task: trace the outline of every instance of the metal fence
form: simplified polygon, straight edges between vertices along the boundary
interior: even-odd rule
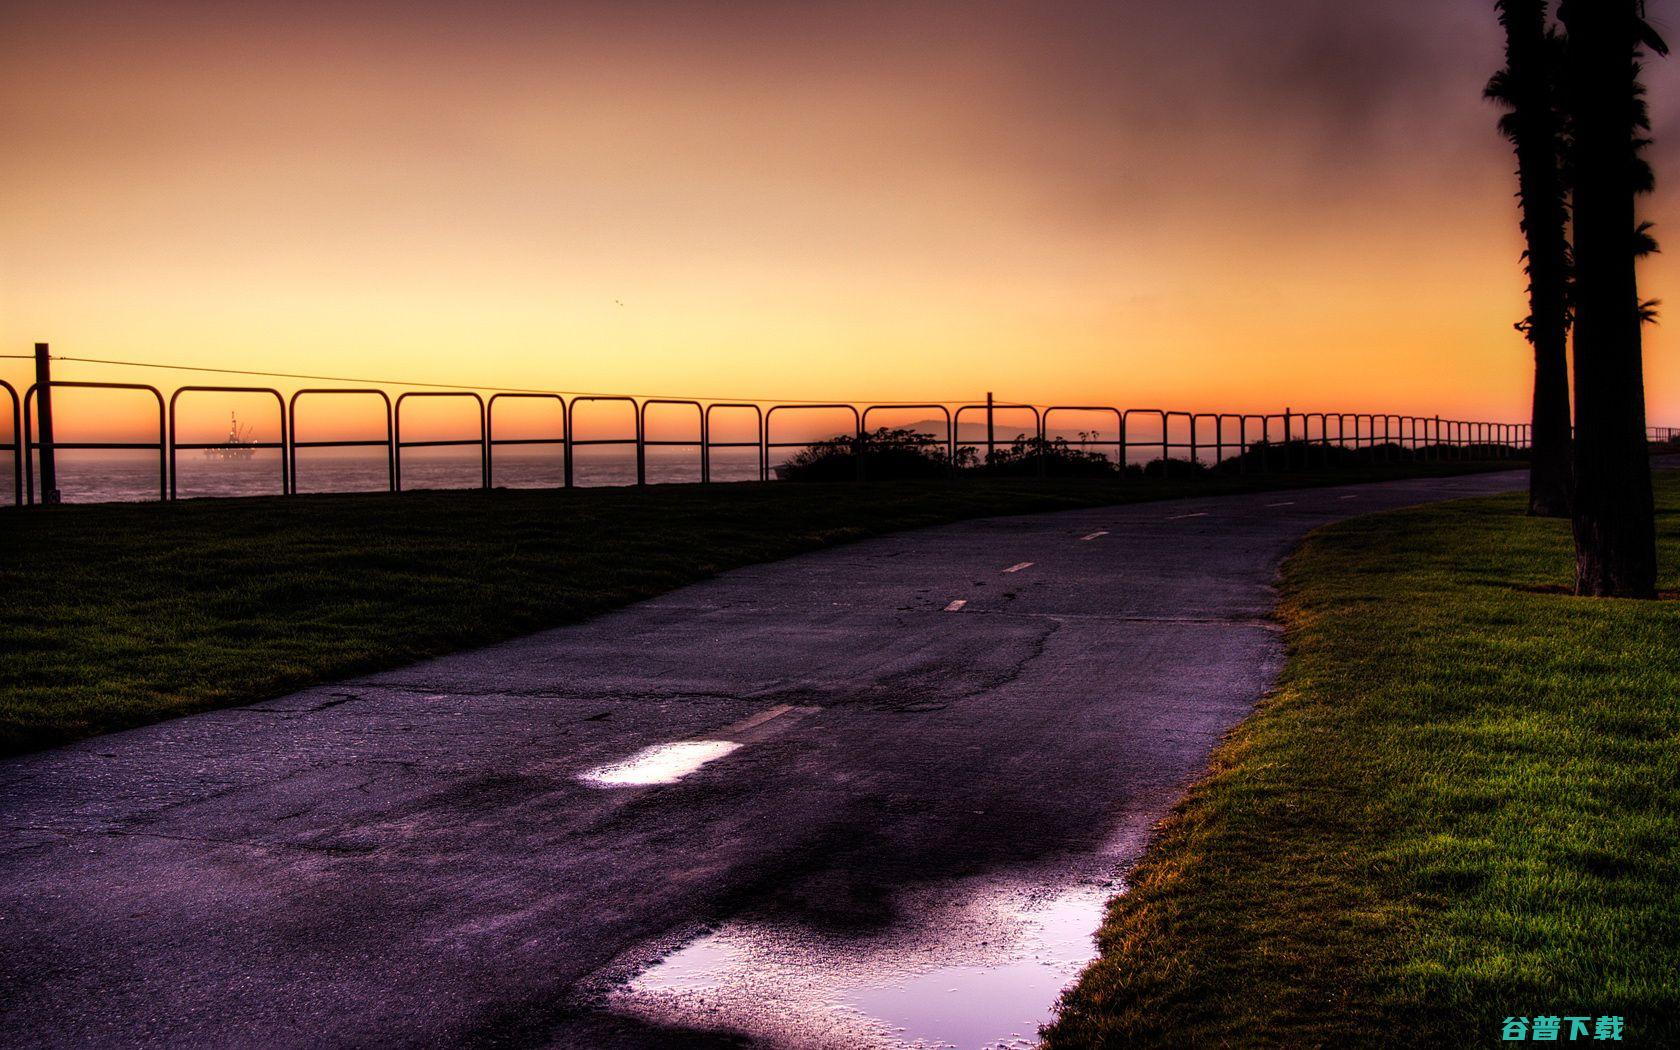
[[[1113,420],[1114,438],[1088,433],[1074,447],[1111,452],[1122,469],[1136,451],[1164,463],[1217,464],[1234,454],[1236,471],[1335,467],[1349,450],[1365,461],[1519,458],[1531,444],[1529,424],[1385,413],[1304,412],[1234,413],[1091,405],[1043,405],[995,400],[936,403],[756,402],[531,391],[483,393],[469,389],[390,392],[374,387],[305,387],[286,397],[274,387],[183,385],[167,396],[148,384],[46,379],[19,391],[1,380],[0,387],[10,406],[12,440],[0,446],[14,460],[14,504],[37,503],[35,458],[61,450],[156,451],[159,500],[178,499],[176,456],[182,450],[218,449],[222,443],[180,441],[177,406],[185,395],[215,393],[266,395],[275,400],[279,440],[248,443],[252,449],[279,450],[281,493],[298,493],[298,450],[361,447],[384,450],[389,492],[401,491],[404,449],[450,446],[478,449],[480,487],[495,485],[497,448],[529,445],[559,446],[564,463],[564,487],[575,486],[574,451],[585,446],[634,448],[637,485],[647,484],[647,449],[668,446],[696,448],[695,482],[711,483],[714,449],[755,449],[757,479],[770,480],[775,452],[811,446],[812,438],[793,440],[777,432],[777,424],[797,413],[830,412],[849,418],[847,430],[835,438],[853,445],[859,476],[866,478],[872,445],[871,416],[891,411],[937,412],[940,428],[915,439],[955,467],[964,449],[1020,446],[1021,455],[1044,463],[1066,439],[1058,436],[1055,418],[1078,413]],[[36,407],[45,392],[64,388],[129,391],[150,396],[157,408],[156,441],[67,442],[36,434]],[[315,438],[299,431],[298,402],[330,396],[375,399],[382,416],[384,437],[352,440]],[[403,406],[420,398],[466,400],[475,409],[477,436],[421,441],[403,435]],[[559,432],[545,437],[498,437],[495,407],[513,399],[552,401],[558,409]],[[618,436],[579,438],[576,420],[580,405],[623,405],[628,426]],[[648,410],[662,406],[693,411],[693,439],[649,438]],[[752,439],[720,441],[713,437],[713,414],[731,413],[750,423]],[[998,426],[999,413],[1021,413],[1032,421],[1027,427]],[[1680,428],[1650,428],[1651,441],[1680,440]],[[962,427],[967,419],[984,428],[978,440],[964,440]]]

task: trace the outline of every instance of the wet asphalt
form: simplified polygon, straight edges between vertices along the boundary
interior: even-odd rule
[[[39,1046],[734,1046],[744,1039],[663,1028],[606,1010],[601,990],[706,925],[748,913],[829,939],[918,926],[929,912],[904,909],[905,890],[1067,862],[1148,828],[1276,677],[1282,640],[1270,617],[1279,563],[1309,529],[1353,514],[1522,487],[1517,472],[1181,501],[974,521],[882,538],[725,574],[586,623],[258,704],[182,719],[0,763],[0,1044]],[[577,777],[656,743],[722,738],[743,745],[673,784],[602,788]]]

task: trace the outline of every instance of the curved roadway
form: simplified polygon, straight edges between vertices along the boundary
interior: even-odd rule
[[[0,763],[0,1034],[0,1042],[36,1045],[688,1045],[702,1038],[608,1006],[599,991],[705,925],[748,912],[818,936],[863,937],[904,930],[939,948],[938,908],[906,908],[907,895],[970,879],[1134,856],[1147,829],[1272,682],[1283,654],[1270,614],[1279,562],[1308,530],[1352,514],[1521,487],[1523,475],[1505,473],[1157,503],[975,521],[892,536],[735,571],[579,625],[242,708],[195,716]],[[583,775],[661,743],[704,740],[739,745],[675,782],[646,786],[592,783]]]

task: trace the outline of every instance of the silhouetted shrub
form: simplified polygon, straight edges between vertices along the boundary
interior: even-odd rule
[[[955,464],[948,462],[945,442],[921,431],[883,428],[864,434],[865,478],[882,480],[950,477],[954,472],[1009,477],[1167,478],[1187,478],[1258,471],[1331,470],[1369,465],[1443,459],[1524,460],[1527,450],[1496,444],[1408,448],[1395,441],[1355,448],[1314,440],[1258,441],[1218,463],[1173,457],[1122,467],[1107,456],[1059,437],[1049,439],[1019,434],[984,458],[972,444],[957,447]],[[775,469],[779,478],[801,481],[848,481],[858,479],[857,439],[847,434],[811,443]]]
[[[1288,442],[1259,441],[1250,445],[1239,454],[1220,464],[1220,471],[1304,469],[1335,469],[1379,462],[1398,462],[1412,458],[1410,454],[1393,443],[1356,448],[1328,445],[1315,441],[1292,440]]]
[[[883,427],[864,434],[865,477],[874,480],[884,480],[945,477],[949,472],[946,443],[930,435],[909,429],[891,429]],[[859,478],[856,439],[847,434],[811,443],[776,468],[777,476],[785,480],[802,481],[850,481]],[[959,450],[959,465],[966,462],[972,464],[972,449]]]
[[[1045,474],[1058,477],[1110,477],[1119,474],[1113,461],[1100,453],[1073,446],[1064,438],[1047,439],[1018,435],[1007,445],[996,448],[979,468],[986,473],[1003,476],[1035,476],[1042,467]]]
[[[1182,478],[1199,477],[1210,473],[1211,467],[1203,462],[1176,458],[1152,460],[1142,466],[1141,475],[1150,478]]]

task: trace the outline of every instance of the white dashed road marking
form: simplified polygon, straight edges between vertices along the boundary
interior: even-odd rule
[[[1198,512],[1171,516],[1166,520],[1179,520],[1189,518],[1195,518],[1208,516],[1208,512]]]
[[[721,733],[727,735],[744,733],[782,716],[796,709],[791,705],[781,704],[737,722],[724,728]]]
[[[1015,564],[1002,570],[1003,573],[1015,573],[1033,565],[1033,562],[1028,561]]]
[[[945,608],[944,611],[949,612],[955,612],[959,611],[967,604],[967,600],[961,599],[951,601]]]
[[[1091,541],[1108,534],[1108,530],[1100,530],[1081,537],[1081,541]]]
[[[1346,495],[1338,497],[1338,500],[1350,500],[1357,499],[1358,495],[1354,494],[1352,495]]]
[[[1294,505],[1294,501],[1285,501],[1281,502],[1268,504],[1266,506],[1270,508],[1274,508]]]

